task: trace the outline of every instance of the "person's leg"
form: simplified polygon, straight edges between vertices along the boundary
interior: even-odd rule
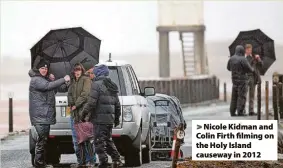
[[[96,162],[96,157],[94,151],[94,147],[93,140],[88,140],[90,141],[86,141],[85,144],[86,160],[86,162],[90,164],[90,165],[94,165]]]
[[[108,157],[106,151],[106,143],[105,143],[107,139],[107,127],[104,125],[95,125],[94,128],[94,138],[95,150],[98,156],[99,160],[99,164],[98,168],[107,168],[108,166]]]
[[[253,78],[250,78],[249,83],[249,115],[252,115],[256,114],[254,112],[254,105],[255,89],[255,82]]]
[[[106,148],[107,154],[109,154],[110,155],[112,160],[114,161],[112,162],[120,162],[120,155],[112,139],[112,130],[113,126],[107,126],[107,133]]]
[[[78,145],[79,149],[79,153],[81,161],[80,165],[85,165],[86,163],[86,156],[85,143],[83,142],[79,144]]]
[[[237,108],[239,117],[240,116],[244,116],[246,115],[245,112],[246,97],[247,95],[247,83],[248,85],[247,81],[243,81],[239,83],[238,88],[238,101]]]
[[[46,166],[45,155],[47,141],[50,130],[50,125],[35,125],[35,128],[37,132],[38,136],[37,143],[36,141],[35,154],[35,159],[34,163],[36,167],[39,167]]]
[[[82,162],[82,161],[80,157],[80,151],[77,141],[77,137],[74,126],[74,119],[72,118],[70,118],[70,122],[72,133],[72,139],[74,147],[74,149],[77,159],[78,164],[80,164],[81,166]]]
[[[230,106],[230,114],[231,116],[235,116],[236,114],[237,105],[238,93],[237,85],[233,84],[232,89],[232,94]]]

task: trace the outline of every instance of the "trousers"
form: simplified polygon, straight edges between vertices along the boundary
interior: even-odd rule
[[[238,116],[240,114],[246,113],[245,112],[246,97],[247,93],[247,81],[243,81],[239,80],[241,81],[233,81],[232,92],[232,96],[230,106],[230,112],[231,116],[235,115],[237,109]]]
[[[249,77],[248,87],[249,97],[249,113],[253,113],[254,111],[254,103],[255,93],[255,89],[256,85],[254,77]]]
[[[113,125],[106,125],[94,124],[94,136],[95,150],[98,156],[101,168],[107,167],[108,159],[107,153],[109,155],[110,155],[113,162],[117,162],[120,161],[120,155],[112,139],[112,131]]]
[[[44,125],[36,125],[34,126],[38,135],[38,137],[36,141],[35,150],[35,158],[34,163],[36,167],[41,167],[46,165],[46,155],[45,157],[46,151],[46,146],[48,138],[50,131],[50,125],[46,125],[48,124]]]

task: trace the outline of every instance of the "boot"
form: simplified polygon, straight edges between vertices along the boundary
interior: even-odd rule
[[[120,161],[114,161],[112,164],[112,168],[118,168],[123,166],[123,163]]]
[[[95,163],[91,162],[88,162],[86,165],[87,168],[94,168],[95,167]]]
[[[46,165],[45,168],[53,168],[53,166],[51,165]]]
[[[77,164],[73,164],[69,166],[72,168],[82,168],[86,166],[79,164],[75,163]]]
[[[240,113],[240,114],[237,115],[239,116],[246,116],[248,115],[244,113]]]
[[[258,114],[254,112],[249,112],[249,116],[256,116]]]

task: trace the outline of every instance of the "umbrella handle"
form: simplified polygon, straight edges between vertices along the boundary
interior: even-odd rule
[[[64,59],[67,55],[65,50],[62,46],[60,49],[61,49],[64,56],[63,57]],[[66,62],[64,60],[64,64],[65,68],[64,67],[65,70],[65,74],[68,74],[66,66]],[[71,66],[70,62],[69,63]]]

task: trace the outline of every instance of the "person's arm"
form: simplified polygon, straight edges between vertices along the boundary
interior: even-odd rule
[[[231,57],[228,61],[227,66],[227,70],[230,71],[231,71],[230,61]]]
[[[260,68],[263,67],[263,62],[261,58],[259,56],[256,62],[256,66]]]
[[[40,77],[36,77],[36,79],[35,77],[32,83],[32,85],[36,90],[45,91],[50,91],[55,89],[59,87],[60,86],[65,83],[65,79],[63,78],[61,78],[57,80],[53,81],[49,81],[45,79]]]
[[[85,78],[83,82],[83,89],[80,95],[75,102],[74,106],[77,108],[81,107],[83,103],[85,103],[87,100],[90,90],[91,86],[91,82],[89,78]]]
[[[254,72],[254,67],[253,69],[246,58],[245,58],[241,60],[241,62],[243,66],[243,67],[247,73],[250,72]]]
[[[94,112],[95,109],[97,104],[97,99],[98,101],[100,93],[100,89],[98,85],[99,84],[97,84],[93,82],[92,81],[90,92],[87,103],[85,105],[82,112],[83,116],[84,116],[91,112]]]
[[[118,94],[116,96],[115,111],[115,126],[116,124],[119,125],[119,119],[121,115],[121,107],[119,99]]]
[[[68,87],[69,87],[66,83],[62,85],[58,88],[57,87],[57,92],[63,92],[64,93],[68,91]]]
[[[70,85],[68,89],[68,106],[70,106],[70,107],[74,105],[75,103],[73,99],[72,92],[72,85]]]

